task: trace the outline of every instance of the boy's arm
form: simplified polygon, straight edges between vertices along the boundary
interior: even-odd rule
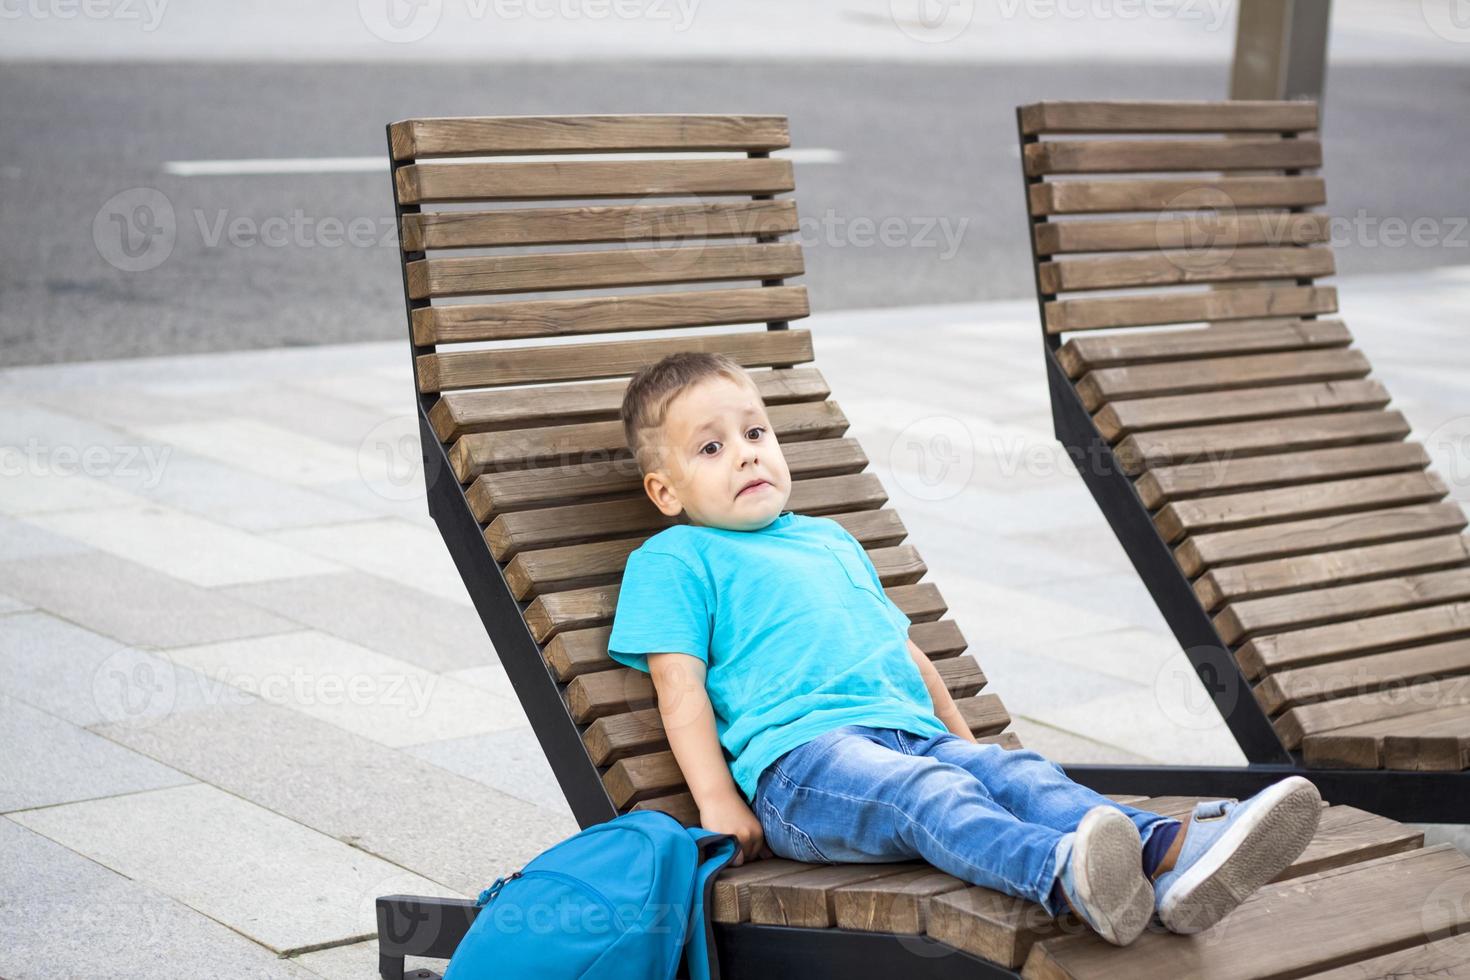
[[[658,706],[669,744],[698,808],[700,825],[707,830],[734,835],[740,848],[733,862],[738,866],[749,860],[775,856],[764,840],[763,828],[732,776],[717,735],[713,710],[705,684],[707,664],[695,656],[679,653],[647,654],[647,662],[657,693]]]
[[[959,737],[972,742],[976,740],[961,716],[957,707],[932,662],[910,638],[907,642],[909,652],[919,669],[932,700],[936,715],[952,733]]]

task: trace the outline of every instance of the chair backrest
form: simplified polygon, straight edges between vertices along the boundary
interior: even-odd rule
[[[1295,750],[1315,732],[1363,718],[1354,697],[1371,688],[1470,664],[1470,642],[1435,657],[1396,651],[1469,631],[1466,519],[1420,445],[1405,441],[1410,429],[1340,320],[1321,318],[1338,310],[1335,290],[1316,281],[1335,272],[1328,214],[1307,210],[1326,203],[1316,103],[1304,101],[1134,102],[1045,102],[1019,107],[1018,120],[1042,328],[1046,345],[1169,548],[1214,629],[1246,676],[1283,745]],[[1342,661],[1381,652],[1378,662],[1349,670]]]
[[[984,681],[933,584],[920,581],[926,570],[880,485],[817,369],[809,331],[788,326],[809,313],[806,290],[786,282],[804,271],[798,228],[795,202],[775,196],[794,189],[792,163],[770,155],[789,143],[785,117],[644,115],[416,119],[392,124],[389,134],[415,374],[420,400],[503,576],[503,583],[467,582],[472,589],[504,587],[514,593],[533,641],[617,810],[659,807],[690,823],[696,817],[662,730],[648,676],[610,661],[605,648],[626,555],[670,522],[645,497],[617,415],[629,375],[670,352],[693,349],[726,353],[745,366],[761,391],[794,479],[790,509],[834,518],[864,544],[890,596],[915,623],[910,635],[935,661],[976,731],[1015,744],[998,697],[976,694]]]

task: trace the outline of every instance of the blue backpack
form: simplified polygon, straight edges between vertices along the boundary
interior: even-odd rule
[[[497,880],[477,896],[477,915],[449,962],[442,980],[501,980],[505,978],[586,978],[590,980],[672,980],[686,954],[689,980],[711,980],[720,976],[711,928],[705,913],[713,892],[714,874],[732,861],[739,846],[735,837],[698,828],[686,828],[666,812],[651,810],[624,814],[587,828],[542,852],[518,871]]]

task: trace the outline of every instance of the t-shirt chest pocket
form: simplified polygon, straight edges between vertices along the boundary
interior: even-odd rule
[[[823,545],[824,549],[829,553],[842,569],[851,586],[881,601],[883,597],[881,590],[875,585],[862,558],[848,549],[832,545]]]

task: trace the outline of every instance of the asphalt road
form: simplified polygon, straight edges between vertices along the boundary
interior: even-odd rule
[[[408,116],[649,111],[782,113],[790,116],[795,146],[836,150],[842,160],[797,165],[797,190],[814,309],[828,310],[1027,297],[1032,290],[1014,125],[1014,105],[1043,98],[1217,98],[1226,90],[1225,63],[1193,67],[1065,63],[993,66],[730,63],[456,65],[8,64],[0,73],[0,362],[9,365],[170,353],[401,338],[405,332],[387,172],[180,177],[164,171],[166,161],[383,155],[385,122]],[[1335,65],[1329,73],[1323,133],[1339,273],[1384,272],[1469,262],[1470,65]],[[157,227],[171,209],[174,240],[163,261],[122,253],[114,211]],[[1395,234],[1387,220],[1431,219],[1418,236]],[[119,193],[128,209],[107,205]]]

